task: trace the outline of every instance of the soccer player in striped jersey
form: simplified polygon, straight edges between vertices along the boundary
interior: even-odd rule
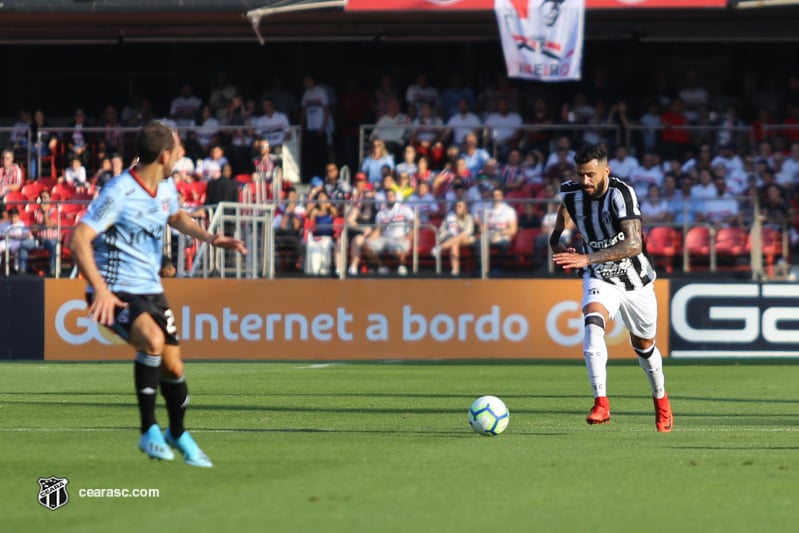
[[[134,379],[141,420],[140,449],[152,458],[170,460],[175,457],[169,446],[179,450],[188,465],[211,468],[212,464],[184,427],[184,416],[189,397],[184,372],[174,315],[166,300],[159,275],[162,262],[162,237],[167,224],[184,234],[215,246],[247,253],[242,241],[219,234],[211,234],[197,224],[188,213],[179,208],[177,190],[170,176],[174,164],[184,153],[178,134],[162,122],[153,122],[140,129],[136,137],[137,164],[109,181],[92,202],[74,232],[71,247],[76,263],[88,284],[89,317],[110,328],[137,351],[134,366]],[[159,385],[166,402],[169,427],[163,435],[155,416],[156,394]]]
[[[647,256],[643,240],[641,216],[637,197],[632,187],[610,174],[607,151],[596,145],[585,145],[575,155],[577,180],[563,183],[561,189],[562,201],[550,239],[554,262],[565,269],[576,269],[582,273],[583,281],[582,307],[585,329],[583,348],[589,379],[593,388],[594,404],[586,420],[590,425],[609,422],[611,414],[606,390],[608,353],[605,338],[605,325],[618,311],[630,334],[631,343],[649,380],[654,400],[657,431],[670,432],[673,425],[673,416],[665,388],[661,354],[655,343],[657,320],[657,302],[653,287],[655,272]],[[582,251],[560,244],[560,238],[565,229],[574,225],[582,237]]]

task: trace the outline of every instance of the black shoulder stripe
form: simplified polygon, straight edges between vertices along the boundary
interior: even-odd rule
[[[581,190],[582,188],[581,184],[572,180],[561,183],[560,192],[575,192]]]

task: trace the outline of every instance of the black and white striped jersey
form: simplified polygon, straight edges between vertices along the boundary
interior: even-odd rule
[[[621,221],[629,219],[641,219],[641,214],[637,197],[632,187],[614,176],[610,176],[608,190],[599,198],[591,198],[584,193],[580,184],[574,181],[564,182],[561,187],[561,196],[563,204],[576,226],[582,238],[585,254],[611,247],[624,238],[621,227]],[[638,289],[653,281],[656,276],[653,266],[646,253],[645,243],[642,250],[637,256],[616,261],[588,265],[587,270],[589,275],[628,290]]]

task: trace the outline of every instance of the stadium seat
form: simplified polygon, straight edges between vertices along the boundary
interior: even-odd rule
[[[6,194],[4,198],[4,202],[6,205],[6,210],[12,207],[16,207],[21,213],[25,208],[25,206],[28,201],[27,197],[19,191],[11,191]]]
[[[684,245],[689,254],[689,261],[692,268],[695,266],[708,266],[711,251],[710,238],[710,231],[708,227],[704,226],[695,226],[689,229],[685,237],[685,241]],[[694,260],[698,261],[694,265]]]
[[[535,242],[537,238],[541,233],[541,228],[524,228],[519,231],[514,239],[510,252],[507,266],[511,268],[533,268],[538,266],[538,258],[535,257]]]
[[[781,232],[773,228],[764,226],[761,233],[762,245],[762,252],[765,262],[766,271],[769,276],[774,276],[774,267],[778,259],[783,256],[783,238]],[[752,235],[750,234],[746,244],[746,251],[751,254],[752,242]]]
[[[53,195],[57,195],[60,200],[70,200],[75,193],[75,189],[69,185],[65,183],[57,183],[52,187],[51,192]]]
[[[667,273],[673,273],[675,258],[680,256],[682,252],[681,234],[677,229],[667,226],[657,226],[650,229],[646,236],[645,243],[647,252],[655,263],[655,267],[662,266]]]
[[[729,228],[721,228],[718,232],[716,238],[715,248],[719,263],[719,268],[732,268],[742,270],[746,270],[750,268],[750,263],[748,260],[750,252],[747,248],[748,235],[745,229],[734,227]]]
[[[35,201],[38,197],[41,191],[44,190],[44,186],[37,181],[35,182],[29,182],[24,185],[20,191],[28,200]]]

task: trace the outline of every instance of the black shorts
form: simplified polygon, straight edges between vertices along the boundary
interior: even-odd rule
[[[163,293],[157,294],[132,294],[124,292],[113,293],[129,306],[126,308],[117,307],[115,311],[115,323],[109,328],[126,341],[129,341],[131,326],[138,316],[145,313],[151,315],[165,334],[165,344],[175,346],[179,345],[177,330],[174,314],[170,308]],[[86,298],[90,305],[94,298],[94,293],[87,293]]]

